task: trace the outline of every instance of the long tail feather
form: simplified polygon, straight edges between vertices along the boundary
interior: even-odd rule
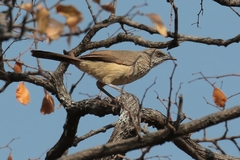
[[[31,50],[32,54],[32,56],[38,58],[49,59],[58,61],[72,63],[81,61],[80,60],[80,59],[66,55],[55,53],[46,51],[38,50]]]

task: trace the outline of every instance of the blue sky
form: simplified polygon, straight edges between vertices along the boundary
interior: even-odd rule
[[[66,116],[64,108],[56,109],[55,112],[49,115],[41,115],[40,110],[41,104],[44,93],[41,87],[29,83],[25,83],[31,95],[31,100],[29,105],[25,106],[21,105],[15,98],[15,93],[18,83],[12,83],[0,96],[0,104],[1,108],[0,117],[0,125],[1,131],[0,142],[0,146],[5,146],[12,138],[21,137],[10,145],[13,150],[13,159],[25,160],[29,158],[36,158],[49,149],[55,144],[61,135]],[[201,76],[192,74],[200,71],[206,76],[214,76],[235,73],[239,73],[239,61],[240,57],[239,52],[240,47],[238,43],[232,44],[227,47],[221,47],[189,42],[183,42],[180,46],[169,51],[177,60],[178,65],[173,80],[173,99],[180,83],[183,83],[180,92],[184,97],[184,103],[183,110],[185,114],[194,119],[219,111],[219,110],[205,103],[204,97],[213,104],[212,95],[213,88],[206,81],[202,80],[189,83],[187,82]],[[180,1],[175,2],[179,12],[179,33],[194,36],[217,38],[226,39],[231,38],[239,34],[240,23],[237,16],[230,8],[221,6],[212,1],[204,1],[204,15],[200,17],[200,29],[191,24],[197,21],[197,14],[200,9],[199,1],[191,1],[189,0],[184,3]],[[148,87],[153,83],[155,78],[157,78],[156,83],[147,93],[143,106],[153,108],[158,110],[165,114],[166,110],[157,99],[154,91],[158,92],[159,96],[166,99],[169,93],[169,78],[173,68],[173,63],[169,61],[158,66],[152,70],[143,78],[135,82],[125,86],[125,91],[135,94],[141,100],[145,90]],[[83,135],[91,130],[95,130],[103,126],[116,121],[119,117],[110,115],[101,118],[90,115],[81,118],[77,134],[79,136]],[[155,13],[161,16],[169,31],[170,13],[170,5],[163,1],[147,1],[148,6],[135,9],[133,13],[138,10],[142,13]],[[145,157],[156,155],[162,156],[171,155],[170,159],[192,159],[170,142],[160,146],[153,147],[150,153]],[[38,49],[52,51],[62,53],[63,49],[68,50],[78,45],[83,37],[83,35],[72,37],[72,42],[70,46],[66,43],[66,37],[53,42],[49,45],[45,42],[38,42]],[[97,95],[99,91],[95,85],[96,80],[90,76],[86,75],[76,89],[72,97],[76,101],[88,98],[87,96],[78,93],[87,93],[90,95]],[[69,153],[74,153],[107,142],[112,130],[103,133],[90,138],[82,142],[76,147],[70,148]],[[222,80],[223,84],[222,89],[228,98],[231,95],[239,92],[240,83],[238,81],[239,77],[229,77],[222,79],[209,79],[212,83],[216,82],[216,86],[220,88]],[[85,1],[78,1],[68,0],[61,4],[73,4],[83,13],[84,19],[79,26],[84,29],[92,19],[86,5]],[[27,40],[13,44],[6,54],[6,58],[13,58],[27,49],[34,40]],[[133,5],[142,4],[146,1],[140,0],[134,0],[130,1],[119,1],[116,15],[124,15]],[[68,88],[80,78],[82,72],[72,66],[70,66],[65,77]],[[207,129],[207,137],[212,138],[221,136],[225,132],[224,124],[220,124]],[[239,152],[232,142],[224,141],[219,143],[228,155],[239,156]],[[127,42],[114,45],[107,49],[141,50],[145,48],[136,45],[133,43]],[[94,41],[106,38],[120,26],[116,24],[102,30],[94,37]],[[148,40],[158,41],[162,42],[170,40],[159,35],[151,35],[145,32],[135,30],[134,34],[139,35]],[[229,135],[240,135],[239,130],[236,126],[240,119],[229,121]],[[57,67],[58,62],[44,60],[40,61],[44,70],[53,70]],[[36,67],[36,60],[27,52],[20,58],[23,62]],[[146,25],[153,26],[151,22],[147,17],[141,16],[136,16],[133,20]],[[239,95],[228,100],[225,108],[229,108],[239,104]],[[0,159],[6,159],[9,153],[9,149],[0,149]],[[141,150],[137,150],[127,154],[128,158],[137,158]],[[60,21],[64,22],[64,18],[60,16],[53,10],[50,15],[55,17]],[[203,137],[203,132],[201,131],[192,135],[193,138],[199,138]],[[108,91],[116,97],[119,93],[107,87]],[[106,12],[102,12],[101,19],[106,19],[110,14]],[[13,41],[11,40],[3,43],[3,50]],[[96,13],[98,8],[96,4],[92,4],[94,10]],[[54,97],[55,103],[55,107],[59,106],[58,100]],[[172,116],[175,117],[176,107],[173,107]],[[7,71],[13,71],[5,65]],[[0,6],[0,11],[6,9]],[[5,83],[0,82],[0,87]],[[203,143],[204,146],[211,145]],[[109,1],[102,1],[103,4]],[[52,1],[47,4],[54,3]]]

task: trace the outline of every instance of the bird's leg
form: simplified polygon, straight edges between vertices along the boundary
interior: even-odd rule
[[[106,86],[105,85],[105,84],[99,81],[97,81],[96,84],[97,86],[100,90],[101,91],[103,92],[108,96],[113,99],[116,99],[102,87]],[[100,92],[98,97],[100,98],[102,97],[99,97],[101,92]]]
[[[102,91],[100,89],[98,96],[96,98],[100,100],[101,100],[102,95]]]
[[[111,84],[107,84],[108,86],[114,89],[115,89],[121,93],[124,93],[124,90],[119,88],[116,86]]]

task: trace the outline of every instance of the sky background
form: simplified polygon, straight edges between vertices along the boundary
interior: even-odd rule
[[[0,105],[1,109],[0,116],[0,147],[6,145],[11,139],[20,137],[20,139],[13,141],[10,146],[13,150],[13,160],[26,160],[29,158],[37,158],[57,142],[62,133],[66,115],[64,108],[55,109],[55,112],[49,115],[43,115],[39,112],[44,95],[43,88],[29,83],[25,83],[31,95],[31,102],[25,107],[17,101],[15,97],[15,92],[19,83],[12,83],[4,92],[0,94]],[[197,119],[220,110],[207,104],[203,98],[204,97],[211,103],[213,103],[212,96],[213,87],[205,81],[201,80],[190,83],[188,82],[201,76],[192,74],[200,71],[206,76],[213,76],[236,73],[239,73],[239,62],[240,56],[239,51],[240,47],[238,43],[231,44],[227,47],[221,47],[189,42],[183,42],[180,46],[169,51],[177,60],[178,65],[175,72],[173,80],[173,101],[175,98],[175,94],[179,87],[180,83],[183,83],[179,93],[183,94],[184,100],[183,112],[193,119]],[[191,24],[197,21],[197,14],[200,9],[200,1],[187,0],[183,3],[180,1],[174,1],[179,10],[179,33],[194,36],[217,38],[226,39],[231,38],[239,34],[240,23],[239,18],[230,8],[221,6],[212,1],[204,1],[204,14],[200,18],[200,28]],[[169,78],[172,72],[174,64],[170,61],[167,61],[153,69],[143,78],[133,83],[126,85],[124,90],[136,95],[141,100],[145,91],[154,81],[157,77],[156,83],[147,93],[143,106],[159,110],[166,115],[166,111],[162,104],[157,100],[155,91],[159,94],[160,98],[168,99],[169,91]],[[101,118],[90,115],[81,118],[78,129],[77,135],[80,136],[117,120],[118,116],[109,115]],[[155,13],[161,16],[163,21],[169,30],[170,16],[171,5],[163,1],[152,0],[147,2],[148,6],[134,9],[132,13],[139,11],[142,13]],[[192,158],[186,154],[170,142],[164,143],[164,145],[153,147],[147,157],[156,155],[163,156],[170,155],[171,160],[183,159],[187,160]],[[99,91],[95,84],[96,80],[90,76],[86,75],[75,90],[72,96],[73,100],[79,101],[90,97],[79,93],[86,93],[90,95],[96,96]],[[70,46],[66,43],[66,37],[53,41],[50,45],[45,42],[38,42],[38,49],[62,53],[62,49],[69,50],[77,45],[81,42],[83,35],[72,37],[72,42]],[[68,150],[70,154],[98,145],[106,143],[113,130],[112,128],[105,133],[99,134],[79,143],[78,147],[73,147]],[[216,86],[220,88],[223,80],[222,90],[228,97],[240,91],[239,77],[228,77],[223,79],[209,79],[212,83],[216,82]],[[69,0],[61,3],[64,4],[73,4],[77,9],[83,13],[84,19],[79,25],[83,30],[92,20],[85,1],[79,1]],[[13,44],[6,54],[6,58],[14,58],[29,48],[34,41],[30,39]],[[140,5],[144,3],[144,0],[133,0],[129,1],[119,1],[117,6],[116,15],[123,15],[129,11],[134,5]],[[77,81],[82,73],[73,66],[70,66],[65,77],[65,81],[69,90],[71,85]],[[120,27],[117,23],[100,31],[93,39],[95,41],[105,39]],[[145,49],[130,42],[125,42],[106,48],[99,49],[138,50]],[[226,153],[230,155],[240,157],[239,152],[232,142],[226,141],[221,141],[220,144]],[[224,124],[220,124],[207,129],[207,137],[212,138],[221,136],[225,130]],[[170,40],[159,35],[151,35],[142,31],[136,30],[132,33],[139,35],[148,40],[163,42]],[[240,120],[236,119],[229,122],[229,130],[228,135],[239,135],[240,131],[238,127]],[[31,56],[29,51],[20,58],[23,62],[29,65],[37,67],[36,59]],[[58,66],[58,62],[46,60],[41,60],[42,67],[46,70],[54,70]],[[226,109],[238,105],[239,105],[239,96],[235,96],[226,102]],[[153,26],[151,22],[147,17],[141,16],[136,16],[133,20],[146,25]],[[0,159],[6,159],[9,153],[9,149],[0,149]],[[140,149],[126,154],[130,158],[137,158],[141,153]],[[52,9],[51,16],[64,23],[65,18],[59,15]],[[192,134],[192,138],[203,138],[203,131]],[[99,19],[104,19],[110,16],[108,12],[103,11]],[[11,40],[3,43],[3,51],[13,41]],[[116,97],[119,93],[107,87],[108,91]],[[98,6],[90,1],[95,13],[99,10]],[[47,1],[48,6],[52,6],[55,1]],[[55,108],[60,104],[54,96],[55,104]],[[175,117],[176,107],[173,107],[172,116]],[[0,6],[0,11],[6,10],[6,7]],[[206,147],[212,144],[204,143],[200,143]],[[5,65],[7,71],[13,71]],[[0,86],[5,84],[0,80]],[[102,4],[109,2],[102,0]],[[187,118],[183,123],[189,122]],[[17,20],[22,21],[22,16]],[[22,15],[26,15],[23,10]],[[66,27],[65,32],[69,32]],[[155,131],[155,129],[150,129],[150,131]],[[44,154],[41,159],[45,158]]]

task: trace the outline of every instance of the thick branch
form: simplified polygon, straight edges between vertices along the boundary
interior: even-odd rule
[[[24,81],[27,82],[40,86],[44,87],[45,88],[50,92],[53,94],[57,93],[56,92],[56,91],[53,85],[49,81],[49,80],[36,76],[25,74],[19,74],[11,72],[0,72],[0,80],[3,80],[9,83],[16,82]]]
[[[101,117],[107,114],[112,114],[114,115],[119,114],[120,110],[121,109],[117,106],[113,107],[110,100],[108,99],[100,101],[101,100],[91,99],[87,99],[79,102],[75,102],[65,103],[66,104],[72,104],[68,106],[63,106],[66,108],[67,112],[67,116],[66,121],[64,125],[64,130],[59,140],[50,150],[47,154],[46,158],[44,159],[49,160],[56,159],[62,156],[65,151],[72,146],[73,146],[77,143],[74,143],[75,137],[77,130],[80,117],[82,117],[86,115],[87,114],[93,114],[97,116]]]
[[[179,138],[178,138],[173,141],[175,145],[185,152],[189,154],[192,158],[200,160],[234,160],[239,160],[240,158],[233,157],[228,155],[221,154],[213,152],[210,150],[198,144],[194,141],[188,138],[187,139]],[[190,148],[186,148],[187,145]]]
[[[122,108],[120,112],[121,114],[118,120],[116,126],[115,124],[114,130],[108,142],[106,143],[121,141],[119,140],[131,138],[136,136],[138,131],[140,130],[138,125],[139,123],[138,122],[139,102],[137,98],[133,95],[128,93],[125,93],[123,94],[117,98],[117,102],[118,101],[122,103]],[[120,160],[123,158],[118,156],[118,155],[119,154],[124,155],[125,155],[125,152],[118,151],[120,152],[117,154],[102,158],[98,159],[99,160],[112,160],[112,159],[116,160]]]
[[[195,120],[185,124],[179,126],[179,129],[175,132],[177,133],[172,133],[166,128],[153,133],[150,133],[146,135],[140,140],[137,138],[132,138],[112,143],[110,143],[79,152],[75,154],[65,157],[64,160],[85,159],[92,159],[101,157],[113,154],[119,153],[119,151],[124,152],[144,147],[153,145],[162,144],[173,139],[187,134],[198,131],[202,129],[225,121],[228,120],[236,118],[240,116],[240,106],[237,106],[232,108],[209,115],[197,120]]]
[[[61,157],[67,149],[71,147],[74,141],[77,130],[77,127],[72,127],[74,126],[78,126],[78,125],[80,118],[80,114],[77,112],[75,112],[72,110],[68,112],[66,120],[64,127],[64,130],[58,142],[48,151],[46,156],[46,160],[48,159],[51,160],[56,159],[56,157]]]
[[[215,2],[221,4],[219,5],[228,6],[240,7],[240,0],[214,0]]]
[[[119,42],[129,41],[133,42],[137,45],[139,45],[151,48],[151,47],[162,48],[166,48],[167,46],[170,42],[158,42],[148,41],[139,36],[129,35],[119,34],[118,36],[101,41],[95,42],[91,42],[92,37],[100,30],[109,26],[113,24],[118,23],[142,30],[143,30],[151,34],[159,34],[157,30],[155,28],[133,21],[128,18],[124,16],[111,16],[110,18],[103,21],[93,26],[86,35],[81,43],[73,49],[70,51],[76,55],[79,55],[84,52],[88,50],[94,49],[102,46],[109,47],[114,44],[121,43]],[[206,38],[202,37],[190,36],[181,34],[177,34],[177,37],[180,42],[188,41],[193,42],[206,44],[210,45],[225,46],[225,47],[233,43],[238,43],[240,40],[240,34],[232,38],[226,40],[220,39],[214,39],[207,37]],[[176,37],[175,33],[171,32],[168,32],[168,37],[172,38]]]
[[[145,40],[145,39],[139,36],[130,35],[124,34],[121,33],[116,36],[115,37],[100,41],[96,42],[91,42],[91,40],[98,31],[111,25],[116,23],[120,23],[121,25],[125,25],[136,28],[140,30],[143,30],[151,34],[159,34],[157,30],[155,28],[147,26],[143,24],[135,22],[124,16],[117,16],[111,15],[110,18],[98,23],[91,28],[89,30],[83,39],[80,43],[80,44],[70,51],[68,51],[77,56],[81,55],[84,52],[90,50],[105,46],[105,47],[109,47],[115,44],[122,42],[134,42],[136,46],[137,45],[143,46],[149,48],[165,48],[169,47],[171,44],[172,46],[171,41],[167,42],[157,42]],[[213,39],[208,37],[206,38],[193,36],[189,36],[181,34],[177,34],[170,32],[168,32],[168,37],[174,38],[181,42],[187,41],[206,44],[210,45],[225,46],[225,47],[233,43],[239,43],[240,39],[240,34],[232,38],[226,40],[220,39]],[[60,63],[55,73],[56,75],[61,76],[66,72],[67,68],[69,65],[65,63]]]

